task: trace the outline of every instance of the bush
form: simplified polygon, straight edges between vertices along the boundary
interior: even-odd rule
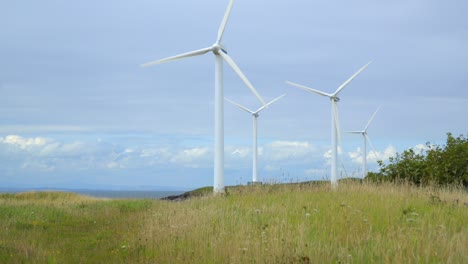
[[[406,150],[402,153],[390,158],[387,165],[383,161],[379,161],[380,173],[369,173],[365,180],[377,182],[386,181],[406,181],[417,185],[436,184],[440,185],[459,184],[468,187],[468,138],[462,135],[455,138],[451,133],[447,133],[447,140],[445,146],[438,146],[426,142],[426,150],[416,154],[414,149]]]

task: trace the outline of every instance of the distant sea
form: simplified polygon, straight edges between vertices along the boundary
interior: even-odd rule
[[[16,193],[30,191],[58,191],[78,193],[79,194],[99,198],[124,199],[124,198],[143,199],[158,199],[173,195],[178,195],[183,193],[186,191],[161,191],[143,190],[137,191],[125,190],[90,190],[70,189],[72,190],[64,189],[33,189],[29,190],[25,189],[0,189],[0,193]]]
[[[99,190],[77,190],[74,192],[84,195],[100,198],[136,198],[143,199],[141,198],[152,199],[156,199],[163,198],[168,196],[177,195],[184,193],[184,191],[121,191]]]

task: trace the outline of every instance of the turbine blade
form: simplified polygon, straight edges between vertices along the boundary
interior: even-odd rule
[[[370,141],[370,137],[366,134],[365,135],[364,134],[365,138],[368,142],[371,147],[375,157],[377,160],[379,159],[377,155],[377,152],[376,152],[371,140]],[[366,156],[365,158],[367,158]]]
[[[240,78],[254,94],[263,105],[266,105],[265,101],[263,99],[254,87],[236,64],[231,58],[231,57],[221,51],[219,54],[231,67],[236,73]]]
[[[258,113],[273,103],[278,100],[285,96],[287,94],[284,94],[280,96],[267,103],[267,104],[259,108],[255,113]]]
[[[335,129],[337,137],[337,142],[339,147],[341,147],[341,132],[340,127],[339,116],[337,104],[336,102],[332,100],[333,108],[333,112],[335,123]]]
[[[369,62],[360,69],[352,76],[346,81],[337,89],[333,95],[333,96],[337,96],[339,92],[343,89],[357,76],[373,61]]]
[[[325,93],[321,91],[310,88],[299,84],[288,81],[285,82],[288,84],[294,86],[307,91],[310,92],[312,92],[323,96],[330,97],[333,95],[326,93]]]
[[[363,134],[364,131],[345,131],[345,133],[356,134]]]
[[[182,59],[194,56],[202,55],[210,51],[212,51],[212,47],[209,47],[205,48],[189,52],[170,57],[146,63],[139,65],[142,67],[147,67],[159,64],[165,63]]]
[[[220,26],[218,30],[218,34],[217,38],[216,43],[220,43],[222,40],[223,35],[225,30],[226,25],[228,21],[229,16],[234,2],[235,1],[231,0],[230,1],[227,8],[225,12],[225,14],[222,21]]]
[[[224,98],[225,100],[241,109],[249,113],[254,114],[254,112],[243,106],[233,101],[228,99],[229,98]]]
[[[379,111],[380,107],[380,105],[372,116],[371,118],[368,122],[364,130],[365,131],[367,131],[367,129],[373,120],[378,111]]]

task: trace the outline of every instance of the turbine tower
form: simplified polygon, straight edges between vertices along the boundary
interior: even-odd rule
[[[251,114],[253,118],[253,142],[252,151],[253,155],[252,176],[252,183],[257,183],[258,181],[258,165],[257,167],[258,161],[258,157],[257,136],[257,119],[259,115],[259,111],[260,112],[273,103],[286,95],[285,93],[269,102],[255,111],[252,111],[245,107],[237,103],[226,98],[224,99],[227,101],[241,109]]]
[[[346,131],[346,133],[359,134],[361,134],[363,137],[363,177],[364,179],[367,175],[367,155],[366,144],[368,140],[369,142],[369,143],[373,149],[374,149],[369,137],[367,133],[367,130],[369,126],[373,120],[378,111],[379,111],[380,107],[379,106],[368,122],[363,131]],[[375,154],[375,149],[374,152]]]
[[[334,188],[338,185],[338,141],[340,138],[339,120],[337,104],[339,100],[338,94],[358,75],[372,62],[369,62],[364,66],[360,69],[340,86],[338,88],[334,93],[330,94],[288,81],[286,83],[304,90],[324,96],[328,97],[330,99],[332,108],[331,111],[331,137],[332,151],[331,174],[331,183]]]
[[[217,38],[215,42],[212,46],[189,52],[174,56],[143,64],[140,66],[146,67],[173,61],[190,57],[202,55],[211,51],[215,56],[215,109],[214,113],[215,119],[214,124],[215,124],[214,169],[214,181],[213,188],[215,193],[223,193],[225,188],[224,181],[224,127],[223,82],[223,59],[229,65],[260,101],[265,106],[265,102],[236,64],[227,53],[224,47],[221,43],[224,32],[234,1],[230,0],[217,34]]]

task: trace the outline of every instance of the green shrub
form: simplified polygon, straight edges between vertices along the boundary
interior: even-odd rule
[[[379,161],[380,173],[370,173],[366,179],[373,182],[390,181],[396,182],[403,181],[419,185],[435,184],[440,185],[458,185],[468,186],[468,138],[462,135],[455,137],[450,133],[447,133],[447,138],[446,145],[442,146],[434,145],[426,142],[426,150],[418,153],[413,149],[406,150],[402,153],[390,158],[387,165],[383,161]]]

